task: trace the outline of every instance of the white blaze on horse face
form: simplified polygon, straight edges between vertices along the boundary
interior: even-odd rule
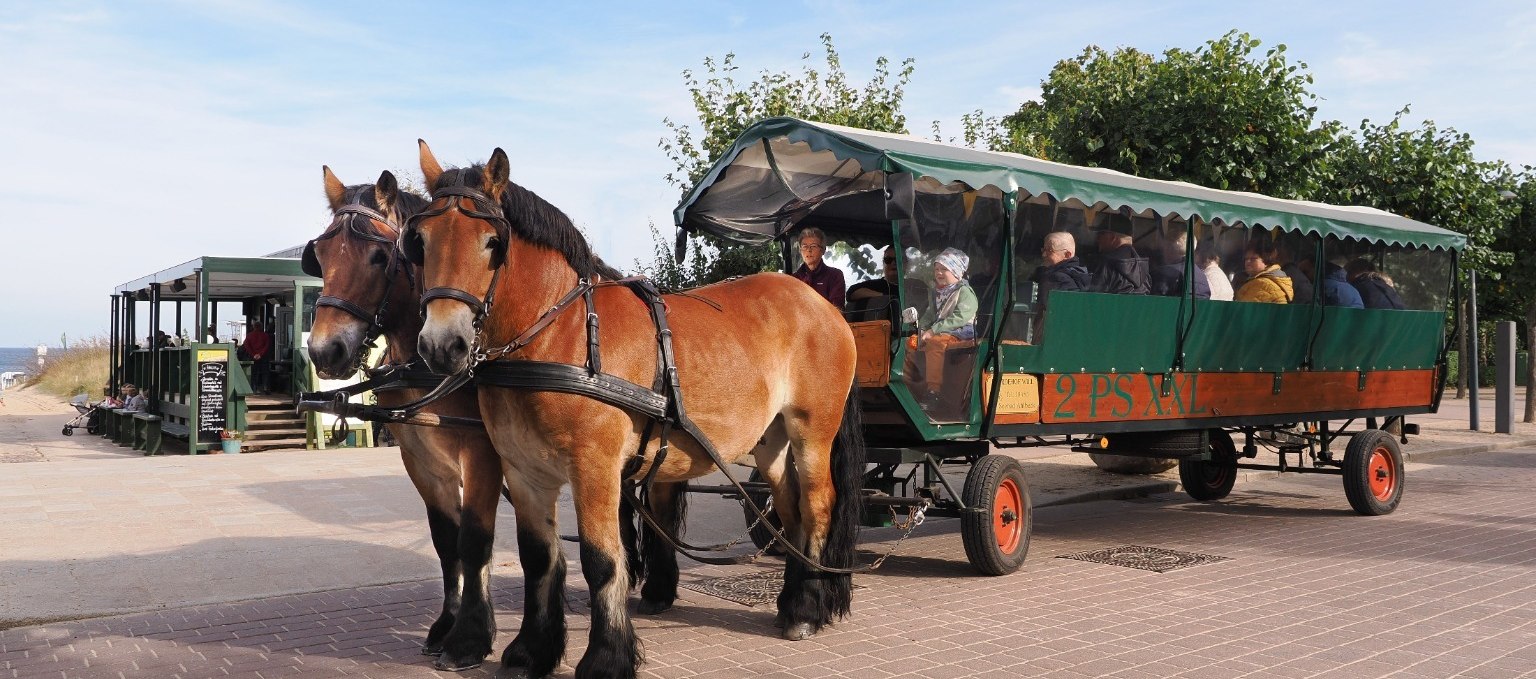
[[[447,374],[460,372],[467,364],[475,337],[473,312],[467,305],[456,300],[446,299],[436,299],[427,304],[426,318],[418,337],[418,352],[426,360],[428,367],[437,372]]]

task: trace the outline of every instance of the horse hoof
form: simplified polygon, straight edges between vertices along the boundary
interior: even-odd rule
[[[440,656],[443,652],[443,644],[439,642],[424,644],[420,652],[422,655],[429,656]]]
[[[433,667],[438,670],[456,672],[469,670],[480,666],[483,662],[483,658],[451,658],[443,657],[433,663]]]
[[[673,606],[673,602],[669,601],[662,602],[660,601],[655,602],[642,599],[637,606],[637,612],[646,615],[654,615],[659,614],[668,610]]]
[[[782,637],[787,640],[798,641],[810,638],[815,634],[815,629],[808,623],[801,622],[788,625],[783,630]]]

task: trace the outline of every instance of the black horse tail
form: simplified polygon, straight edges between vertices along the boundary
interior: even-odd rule
[[[839,432],[832,451],[832,469],[835,498],[827,541],[822,553],[822,564],[836,568],[853,568],[863,505],[862,497],[867,455],[863,436],[859,389],[856,382],[850,387]],[[838,619],[844,617],[851,611],[852,579],[849,574],[828,574],[825,591],[827,611]]]

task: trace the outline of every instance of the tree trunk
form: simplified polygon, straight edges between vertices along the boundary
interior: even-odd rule
[[[1526,371],[1525,410],[1523,421],[1527,423],[1536,423],[1536,299],[1528,305],[1526,312],[1526,340],[1527,362]]]
[[[1456,399],[1466,399],[1468,366],[1467,345],[1467,328],[1466,317],[1468,306],[1464,295],[1459,302],[1459,307],[1456,320],[1457,324],[1458,362],[1458,376],[1456,382]]]

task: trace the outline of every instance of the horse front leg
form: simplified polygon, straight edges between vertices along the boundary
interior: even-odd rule
[[[618,679],[634,677],[641,658],[640,647],[626,608],[629,590],[627,562],[619,525],[620,475],[616,456],[609,465],[601,456],[578,456],[573,465],[573,493],[579,525],[582,569],[590,591],[591,623],[588,648],[576,668],[576,679]]]
[[[462,571],[458,550],[461,515],[460,498],[460,469],[456,458],[426,444],[416,437],[397,431],[396,436],[401,442],[401,455],[407,474],[425,504],[433,548],[438,557],[442,573],[444,597],[440,614],[430,627],[420,653],[426,655],[441,655],[444,641],[454,625],[460,604]]]
[[[645,577],[641,592],[641,600],[637,610],[644,615],[658,614],[671,608],[676,598],[679,579],[679,570],[676,550],[648,525],[641,523],[641,546]],[[649,496],[649,507],[659,524],[674,537],[681,537],[687,505],[687,482],[667,483],[653,483]]]
[[[473,437],[463,446],[460,458],[463,471],[463,502],[458,543],[458,552],[463,583],[461,600],[453,627],[442,643],[442,655],[433,665],[438,669],[458,671],[479,666],[491,652],[496,626],[490,588],[490,567],[493,554],[495,523],[503,482],[499,457],[483,435],[459,434]]]
[[[566,560],[559,541],[556,510],[559,488],[536,487],[526,481],[523,475],[508,471],[503,474],[515,508],[519,558],[525,577],[524,615],[517,635],[501,654],[503,666],[525,668],[527,676],[537,678],[549,675],[564,657],[567,638],[564,603]]]

